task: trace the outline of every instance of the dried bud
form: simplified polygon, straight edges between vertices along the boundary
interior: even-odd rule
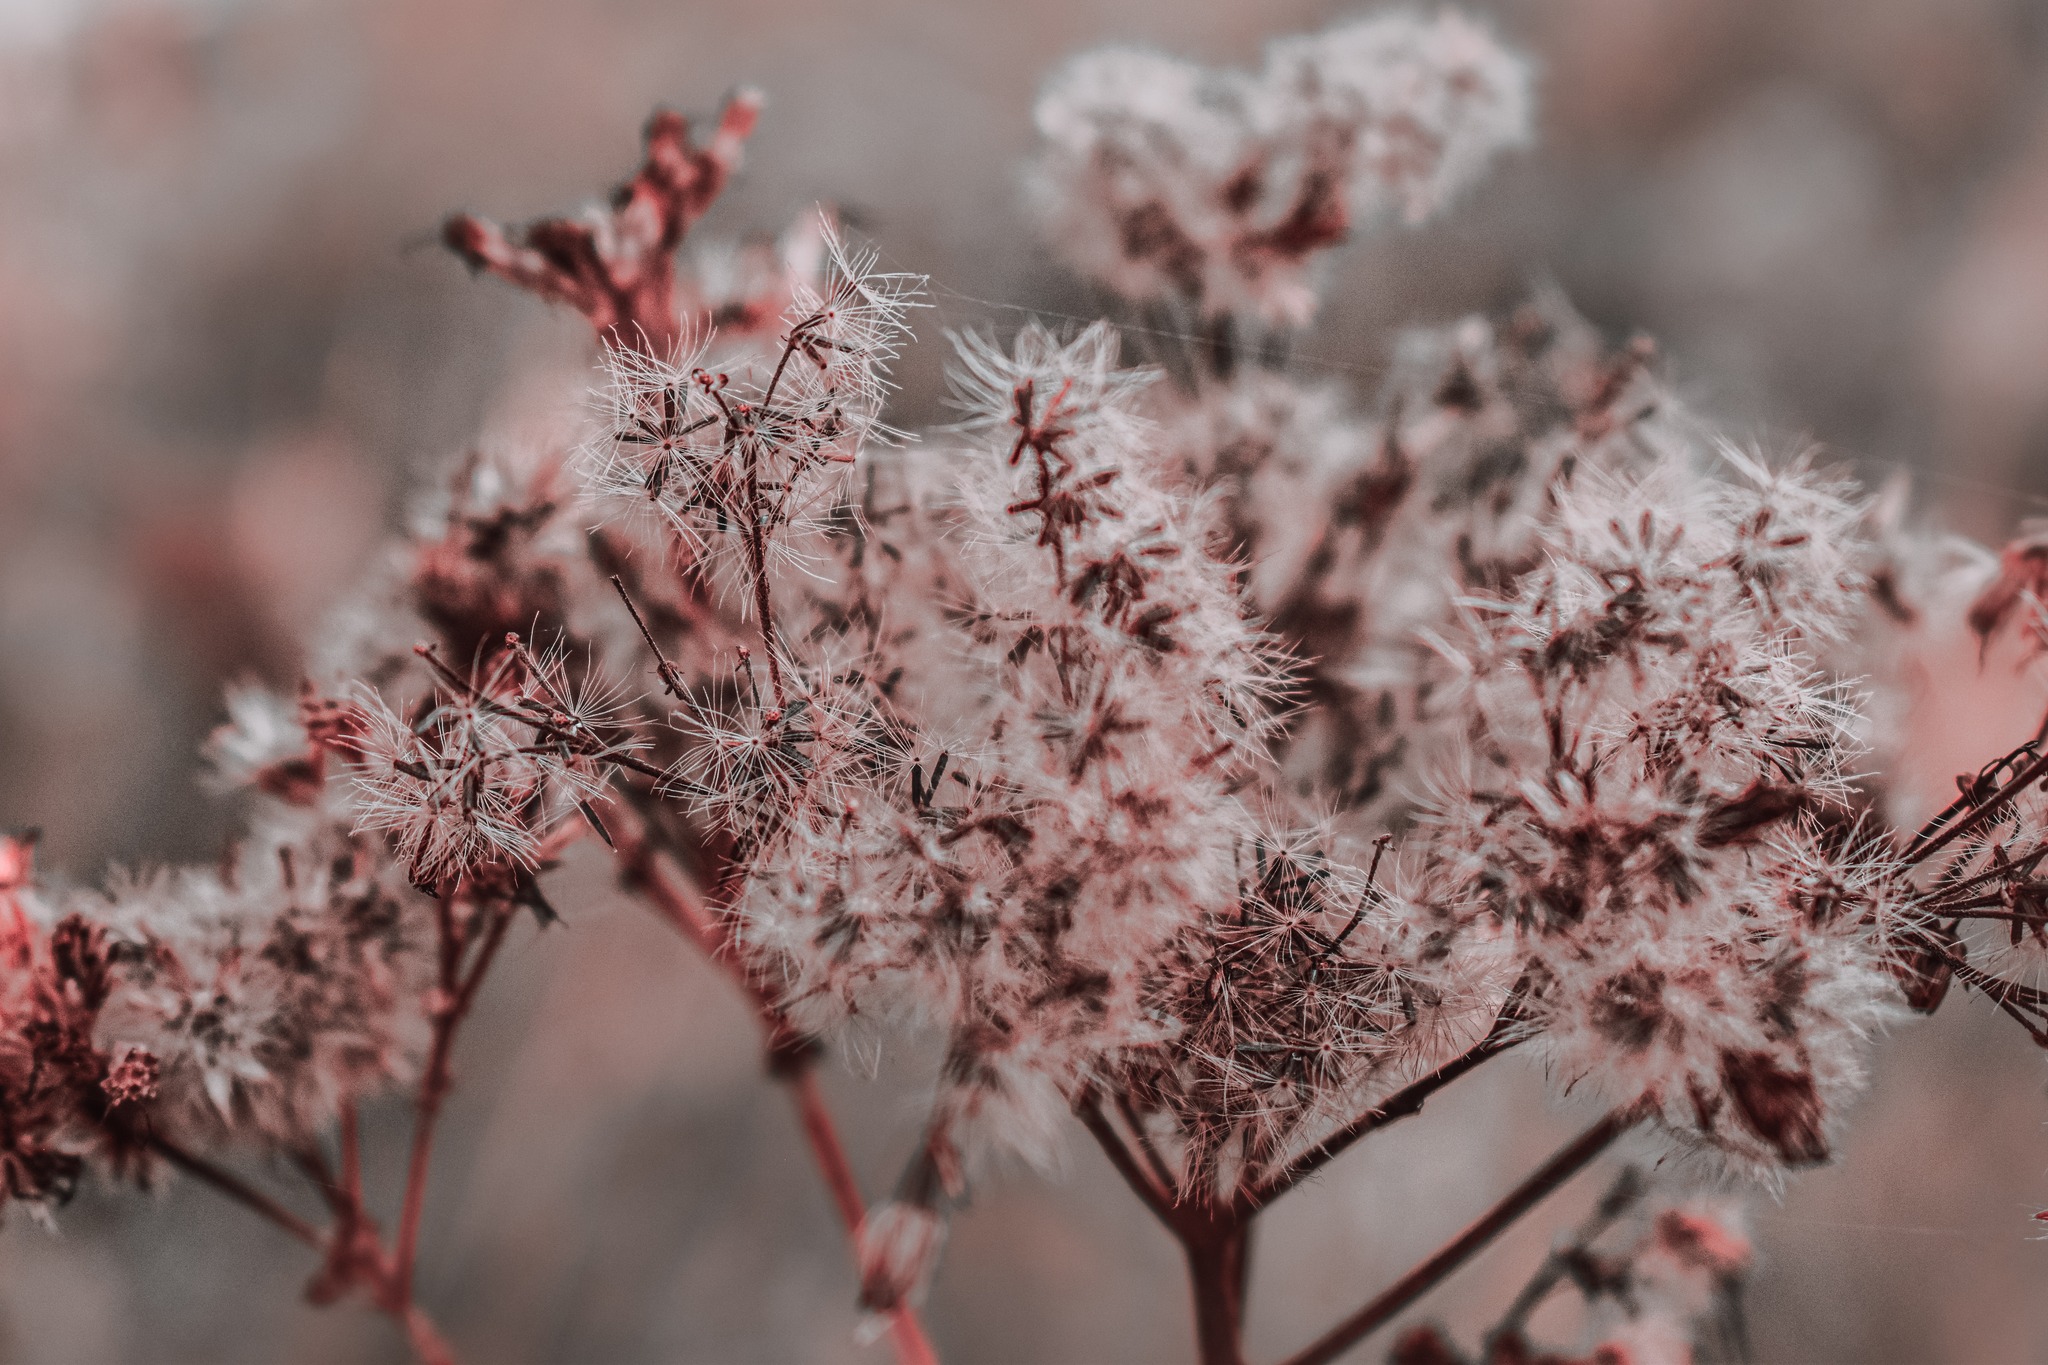
[[[2044,624],[2041,617],[2043,592],[2048,592],[2048,529],[2036,527],[2007,545],[2000,557],[1999,573],[1980,593],[1968,610],[1966,621],[1986,649],[1994,636],[2017,615],[2031,606],[2036,635],[2040,635]]]
[[[1765,1141],[1791,1166],[1817,1164],[1828,1159],[1830,1151],[1823,1129],[1823,1107],[1813,1076],[1803,1071],[1786,1071],[1768,1051],[1727,1052],[1722,1055],[1721,1077],[1736,1114],[1755,1135]]]
[[[11,892],[30,885],[34,876],[34,851],[39,838],[39,831],[28,829],[0,835],[0,893]]]
[[[100,1085],[112,1107],[147,1103],[157,1096],[160,1065],[158,1059],[144,1048],[131,1047],[123,1058],[112,1066]]]
[[[880,1313],[921,1298],[944,1241],[945,1224],[934,1209],[893,1200],[872,1211],[860,1230],[858,1251],[862,1284],[861,1303],[866,1310]]]
[[[1748,1267],[1753,1252],[1748,1239],[1721,1220],[1701,1211],[1672,1208],[1660,1213],[1655,1224],[1655,1234],[1659,1243],[1684,1265],[1720,1276],[1737,1275]]]
[[[104,930],[76,913],[65,917],[50,934],[49,950],[55,979],[72,1003],[93,1012],[105,1001],[110,986]]]
[[[1800,788],[1758,780],[1734,798],[1710,806],[1700,822],[1698,839],[1702,847],[1712,849],[1751,842],[1763,835],[1770,827],[1797,815],[1813,803],[1810,794]]]
[[[1406,1331],[1397,1339],[1388,1356],[1389,1365],[1467,1365],[1466,1358],[1456,1350],[1443,1329],[1434,1324],[1420,1324]],[[1507,1354],[1496,1350],[1496,1356]]]

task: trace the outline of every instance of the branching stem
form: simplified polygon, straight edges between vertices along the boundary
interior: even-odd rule
[[[868,1208],[815,1074],[814,1050],[780,1010],[772,986],[749,969],[735,949],[730,934],[688,878],[665,853],[653,846],[645,828],[619,842],[627,857],[628,883],[646,896],[666,919],[739,987],[767,1034],[771,1075],[790,1092],[809,1148],[857,1255]],[[893,1348],[899,1365],[936,1365],[937,1357],[915,1308],[901,1301],[887,1309]]]
[[[168,1139],[152,1134],[145,1139],[148,1148],[178,1168],[276,1225],[298,1240],[316,1248],[324,1246],[324,1233],[228,1170],[187,1151]]]
[[[1396,1121],[1420,1112],[1425,1102],[1438,1091],[1486,1061],[1515,1046],[1524,1036],[1519,1030],[1523,1019],[1512,995],[1487,1035],[1476,1045],[1391,1096],[1309,1150],[1297,1156],[1276,1171],[1240,1191],[1236,1202],[1240,1213],[1249,1213],[1298,1185],[1359,1140]]]
[[[455,923],[451,898],[444,895],[439,903],[440,983],[435,1001],[432,1042],[417,1094],[413,1144],[396,1244],[391,1288],[400,1307],[410,1309],[427,1174],[440,1111],[452,1082],[452,1052],[456,1036],[516,911],[510,904],[493,904],[486,912],[490,918],[467,971],[463,963],[468,938]]]
[[[1304,1350],[1288,1358],[1282,1365],[1325,1365],[1398,1315],[1479,1253],[1498,1236],[1593,1161],[1638,1120],[1633,1108],[1615,1109],[1549,1159],[1504,1198],[1451,1241]]]

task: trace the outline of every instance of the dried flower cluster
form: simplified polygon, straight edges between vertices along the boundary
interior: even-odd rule
[[[1105,48],[1074,57],[1050,79],[1035,111],[1044,146],[1034,170],[1035,197],[1051,243],[1076,269],[1136,303],[1172,300],[1201,315],[1283,326],[1303,324],[1315,308],[1310,262],[1361,226],[1391,214],[1421,224],[1475,178],[1497,152],[1528,140],[1531,102],[1529,69],[1473,20],[1446,10],[1428,21],[1403,12],[1377,15],[1272,43],[1258,72],[1219,71],[1141,48]]]
[[[909,444],[885,423],[889,378],[921,290],[810,214],[774,249],[677,251],[736,165],[760,101],[737,95],[701,147],[673,114],[649,125],[646,162],[601,211],[509,229],[461,215],[446,239],[469,263],[586,315],[602,348],[603,387],[575,440],[468,458],[336,626],[296,699],[239,690],[210,752],[224,786],[248,793],[250,831],[220,867],[116,877],[103,894],[38,892],[23,839],[0,849],[0,1190],[45,1212],[96,1162],[114,1177],[185,1168],[321,1249],[316,1299],[360,1289],[432,1360],[450,1355],[411,1297],[423,1185],[456,1032],[517,920],[551,921],[547,873],[585,835],[611,850],[624,883],[719,963],[753,1006],[860,1259],[862,1294],[906,1361],[932,1358],[916,1314],[953,1206],[990,1155],[1048,1156],[1074,1114],[1187,1253],[1203,1360],[1239,1361],[1248,1240],[1260,1210],[1469,1070],[1516,1049],[1602,1115],[1475,1227],[1292,1359],[1328,1361],[1397,1314],[1622,1137],[1764,1179],[1829,1157],[1874,1030],[1964,984],[2048,1040],[2048,995],[2027,984],[2048,949],[2048,759],[2039,739],[1961,780],[1958,800],[1918,833],[1899,832],[1870,718],[1897,706],[1906,660],[1947,615],[1990,642],[2048,638],[2038,543],[1991,558],[1946,547],[1810,459],[1772,461],[1719,441],[1660,385],[1646,340],[1614,352],[1558,298],[1406,339],[1375,406],[1286,370],[1263,341],[1311,315],[1315,255],[1391,212],[1420,223],[1529,130],[1529,70],[1471,20],[1383,15],[1273,44],[1256,75],[1125,49],[1080,56],[1046,84],[1033,192],[1054,247],[1125,298],[1212,324],[1158,368],[1128,367],[1114,327],[955,337],[957,423]],[[1715,1215],[1630,1175],[1544,1267],[1482,1348],[1487,1362],[1685,1360],[1696,1325],[1725,1345],[1748,1246]],[[867,1208],[813,1080],[822,1040],[890,1029],[939,1041],[926,1126],[890,1202]],[[402,1088],[418,1116],[402,1214],[388,1239],[363,1201],[355,1107]],[[311,1226],[220,1163],[242,1149],[276,1154],[309,1176],[332,1221]],[[1538,1354],[1526,1319],[1566,1279],[1587,1302],[1589,1356]],[[1394,1348],[1415,1365],[1465,1358],[1434,1328]]]

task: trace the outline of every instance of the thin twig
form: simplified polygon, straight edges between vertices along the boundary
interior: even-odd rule
[[[1179,1184],[1178,1179],[1168,1166],[1148,1132],[1142,1118],[1126,1093],[1119,1092],[1116,1096],[1116,1107],[1135,1138],[1138,1153],[1144,1160],[1150,1174],[1160,1187],[1168,1191],[1176,1190]]]
[[[341,1177],[345,1194],[353,1205],[360,1208],[362,1199],[360,1144],[357,1107],[353,1097],[344,1097],[339,1104],[339,1134]]]
[[[336,1238],[352,1236],[365,1222],[359,1194],[336,1184],[323,1159],[311,1151],[294,1155],[335,1212],[337,1221],[333,1228],[324,1232],[224,1168],[194,1154],[156,1133],[143,1137],[144,1145],[183,1171],[267,1219],[313,1249],[329,1253]],[[457,1355],[428,1315],[400,1293],[395,1264],[378,1249],[365,1273],[371,1281],[373,1302],[399,1322],[420,1365],[455,1365]],[[353,1106],[344,1109],[344,1148],[353,1148]],[[355,1169],[350,1163],[351,1151],[343,1163],[351,1172]]]
[[[1553,1156],[1499,1202],[1455,1238],[1304,1350],[1288,1358],[1282,1365],[1325,1365],[1399,1314],[1491,1243],[1496,1237],[1589,1164],[1638,1120],[1633,1106],[1617,1108]]]
[[[1931,839],[1916,838],[1902,856],[1907,864],[1921,863],[1952,841],[1979,825],[2011,801],[2029,785],[2048,774],[2048,754],[2035,759],[2005,784],[1991,797]]]
[[[1288,1191],[1364,1137],[1393,1122],[1420,1112],[1425,1102],[1438,1091],[1491,1058],[1514,1047],[1524,1037],[1516,1030],[1524,1021],[1512,995],[1487,1035],[1478,1044],[1397,1092],[1270,1175],[1240,1191],[1236,1203],[1240,1212],[1250,1212]]]
[[[654,846],[644,825],[620,839],[619,847],[626,860],[628,881],[745,994],[748,1003],[767,1033],[771,1059],[770,1074],[791,1092],[809,1147],[857,1255],[868,1209],[815,1074],[815,1065],[799,1034],[778,1007],[772,987],[748,967],[733,950],[731,937],[694,884],[667,853]],[[900,1365],[936,1365],[937,1357],[914,1307],[900,1302],[888,1310],[892,1343]]]
[[[1582,1258],[1607,1230],[1641,1200],[1646,1188],[1642,1173],[1634,1166],[1625,1167],[1565,1246],[1554,1248],[1487,1336],[1489,1354],[1494,1344],[1522,1331],[1528,1319],[1572,1269],[1575,1258]]]
[[[274,1223],[295,1238],[317,1249],[324,1246],[325,1236],[323,1232],[229,1171],[186,1150],[160,1135],[151,1134],[143,1138],[147,1147],[190,1175]]]
[[[865,1203],[812,1067],[799,1064],[785,1081],[797,1110],[806,1137],[842,1221],[849,1233],[858,1233],[866,1215]]]
[[[400,1221],[393,1257],[392,1290],[399,1305],[410,1309],[427,1174],[440,1110],[452,1082],[451,1061],[455,1037],[516,911],[509,904],[490,907],[490,922],[467,973],[462,970],[463,943],[455,930],[448,896],[441,899],[441,985],[428,1061],[422,1075],[416,1102],[414,1136]]]
[[[416,1306],[409,1303],[403,1309],[401,1320],[409,1342],[421,1365],[456,1365],[456,1357],[451,1347],[430,1317]]]
[[[774,994],[767,983],[743,964],[733,950],[730,936],[689,876],[682,871],[667,854],[653,847],[643,835],[619,841],[626,854],[629,881],[636,888],[644,891],[663,916],[743,990],[757,1015],[765,1019],[777,1014]]]
[[[866,1222],[867,1208],[856,1177],[815,1074],[815,1066],[807,1056],[800,1056],[778,1075],[796,1106],[805,1137],[850,1239],[857,1247]],[[892,1340],[899,1365],[936,1365],[937,1357],[918,1317],[908,1304],[899,1301],[887,1309]]]
[[[1180,1220],[1169,1191],[1157,1185],[1122,1140],[1102,1109],[1099,1095],[1091,1089],[1076,1106],[1076,1113],[1123,1179],[1162,1223],[1179,1235],[1181,1230]]]
[[[657,643],[647,623],[631,597],[620,575],[612,574],[610,581],[632,617],[657,663],[657,672],[665,690],[680,701],[686,692],[678,669],[669,661]]]

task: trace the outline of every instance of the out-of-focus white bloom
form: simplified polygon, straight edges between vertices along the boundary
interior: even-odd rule
[[[244,841],[227,873],[193,868],[116,881],[103,898],[89,898],[76,907],[105,928],[114,947],[114,987],[97,1023],[99,1036],[116,1054],[139,1046],[160,1061],[158,1119],[180,1133],[216,1137],[251,1130],[286,1144],[308,1141],[330,1119],[338,1101],[369,1092],[409,1073],[424,1039],[418,1004],[430,967],[406,894],[369,850],[341,843],[311,819],[294,832]]]
[[[214,783],[224,790],[259,787],[281,796],[285,787],[317,785],[318,773],[311,759],[311,747],[295,703],[258,684],[230,686],[225,696],[229,722],[213,731],[202,752],[211,766]]]
[[[1317,34],[1281,37],[1269,45],[1257,115],[1290,154],[1310,164],[1333,152],[1344,157],[1342,175],[1352,217],[1366,223],[1392,209],[1411,225],[1423,222],[1474,181],[1499,152],[1529,142],[1532,116],[1531,75],[1527,61],[1505,49],[1484,25],[1453,9],[1428,17],[1400,11],[1359,18]]]
[[[1425,220],[1478,175],[1497,152],[1528,140],[1531,97],[1528,67],[1479,24],[1452,11],[1431,19],[1396,11],[1273,43],[1259,73],[1221,72],[1139,49],[1103,48],[1074,57],[1048,80],[1034,113],[1043,144],[1030,184],[1048,239],[1077,269],[1137,303],[1176,298],[1208,316],[1237,315],[1269,325],[1300,325],[1315,306],[1307,271],[1313,258],[1360,226],[1397,211],[1410,224]]]

